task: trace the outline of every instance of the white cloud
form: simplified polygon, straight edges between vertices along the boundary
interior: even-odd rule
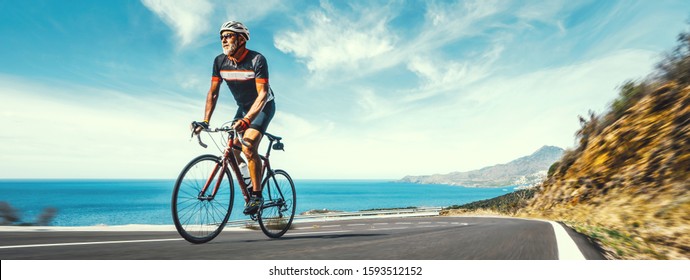
[[[450,3],[440,2],[431,2],[427,8],[426,15],[427,22],[425,27],[420,34],[421,41],[432,46],[444,45],[459,38],[475,34],[481,34],[484,28],[480,25],[482,21],[500,12],[505,9],[505,5],[501,5],[496,1],[458,1]]]
[[[141,0],[144,5],[159,16],[170,28],[174,30],[181,41],[181,46],[185,46],[190,44],[194,41],[201,35],[209,31],[211,26],[208,17],[213,10],[213,5],[207,0],[190,1],[182,0]]]
[[[237,20],[247,24],[251,31],[252,27],[249,23],[259,20],[277,10],[283,9],[282,2],[278,0],[263,1],[258,5],[256,1],[248,0],[237,1],[215,0],[197,0],[193,1],[185,0],[141,0],[142,4],[153,12],[174,31],[181,41],[181,47],[185,47],[190,45],[201,37],[206,36],[209,32],[213,33],[223,23],[230,20]],[[208,42],[206,38],[201,41]]]
[[[13,128],[0,133],[3,144],[0,148],[0,178],[173,178],[185,162],[199,152],[189,140],[188,125],[195,116],[202,114],[201,103],[197,106],[190,105],[188,100],[176,99],[170,96],[162,97],[133,97],[127,94],[110,90],[60,83],[39,83],[12,76],[0,76],[0,96],[3,101],[0,105],[0,126]]]
[[[574,142],[574,132],[578,129],[577,115],[586,113],[591,109],[600,114],[607,109],[607,105],[617,96],[617,87],[628,79],[641,78],[651,70],[655,59],[655,53],[642,50],[623,50],[580,63],[551,69],[546,69],[511,77],[494,77],[467,88],[457,87],[456,91],[465,93],[450,96],[437,104],[432,104],[414,113],[406,112],[407,116],[433,116],[439,127],[454,128],[444,131],[445,136],[459,140],[453,150],[462,152],[467,158],[486,160],[494,164],[529,153],[542,145],[557,145],[564,148],[572,146]],[[468,145],[473,146],[475,150],[467,150]]]
[[[654,57],[648,52],[636,50],[597,52],[587,56],[589,60],[568,65],[559,60],[549,69],[530,68],[530,62],[505,61],[507,54],[516,59],[515,51],[525,52],[525,46],[537,46],[524,55],[531,58],[538,57],[543,48],[554,51],[553,43],[559,43],[566,31],[563,17],[573,6],[562,1],[506,5],[493,1],[429,2],[423,13],[423,20],[409,23],[403,28],[393,25],[399,15],[392,6],[362,7],[351,5],[337,8],[322,0],[320,7],[307,10],[273,35],[275,47],[305,64],[310,73],[308,81],[319,88],[328,80],[330,88],[329,94],[339,94],[340,111],[331,115],[344,119],[347,113],[351,122],[312,119],[294,112],[278,112],[271,129],[285,137],[288,154],[277,159],[304,176],[376,178],[394,178],[409,174],[426,174],[473,169],[504,162],[530,153],[543,145],[571,146],[578,116],[592,109],[601,112],[616,95],[616,86],[639,73],[647,73]],[[408,71],[419,79],[416,86],[406,88],[394,84],[380,85],[365,80],[396,66]],[[548,38],[547,42],[530,41],[529,36]],[[505,77],[505,67],[518,67]],[[534,30],[544,24],[552,26],[547,30]],[[412,166],[410,158],[417,159]]]
[[[316,133],[327,133],[333,129],[334,125],[332,122],[326,121],[311,121],[290,113],[282,111],[278,111],[271,123],[271,128],[277,128],[278,131],[285,131],[289,137],[298,139],[307,138]]]
[[[616,87],[628,79],[639,77],[649,72],[655,57],[653,52],[641,50],[624,50],[572,65],[540,70],[516,76],[491,77],[468,86],[457,85],[446,90],[456,93],[410,105],[383,99],[372,91],[360,90],[358,96],[361,112],[352,117],[362,117],[364,121],[353,124],[339,123],[337,129],[327,131],[313,130],[312,137],[297,139],[300,156],[308,156],[309,160],[291,163],[286,166],[300,166],[302,175],[313,172],[338,178],[399,178],[405,175],[419,175],[471,170],[506,162],[531,153],[544,145],[556,145],[567,149],[574,144],[574,133],[579,127],[577,116],[591,109],[601,113],[617,95]]]
[[[417,106],[398,106],[366,89],[360,89],[357,94],[361,105],[363,122],[337,122],[310,118],[283,111],[278,111],[269,131],[284,137],[286,152],[275,152],[271,158],[275,168],[285,168],[296,178],[399,178],[405,175],[442,173],[475,169],[511,160],[531,153],[542,145],[568,146],[573,143],[573,135],[578,125],[576,116],[594,108],[599,112],[616,94],[615,87],[625,80],[649,71],[656,54],[647,51],[626,50],[574,65],[542,70],[513,77],[496,77],[465,87],[454,88],[462,94],[447,95],[443,99]],[[171,100],[158,97],[136,97],[115,91],[72,85],[42,84],[0,75],[0,97],[4,101],[0,106],[0,125],[13,129],[0,132],[4,144],[0,148],[0,177],[63,177],[128,178],[174,177],[188,160],[201,153],[216,153],[213,149],[202,149],[193,141],[189,141],[188,123],[202,114],[203,95],[194,100]],[[225,109],[232,111],[232,106],[218,106],[216,117],[232,113],[219,111]],[[82,99],[69,98],[75,92],[85,93]]]
[[[279,110],[268,130],[284,137],[286,153],[273,153],[274,168],[285,168],[296,178],[397,178],[410,174],[428,174],[475,169],[525,156],[545,144],[564,146],[572,145],[579,115],[593,109],[600,113],[616,95],[616,85],[649,72],[660,43],[647,33],[667,31],[659,26],[633,30],[667,16],[665,12],[642,19],[640,14],[628,20],[640,23],[621,29],[620,15],[625,9],[611,15],[602,10],[602,18],[567,20],[572,7],[562,2],[549,2],[543,11],[540,2],[526,2],[530,5],[486,1],[424,2],[415,17],[402,18],[400,1],[381,7],[360,7],[339,1],[337,9],[324,1],[317,9],[300,2],[289,14],[272,13],[284,9],[285,2],[251,3],[208,0],[189,8],[184,3],[143,1],[189,46],[225,20],[239,19],[263,37],[273,33],[274,45],[287,55],[271,60]],[[181,87],[174,90],[195,92],[199,95],[185,99],[175,92],[166,98],[152,97],[137,89],[133,93],[30,79],[21,80],[0,75],[0,125],[9,128],[0,133],[0,177],[174,177],[189,159],[199,154],[217,152],[203,149],[189,140],[188,123],[201,117],[208,84],[204,62],[195,75],[181,72],[172,77]],[[225,86],[211,125],[235,112]],[[183,69],[200,54],[176,53],[180,61],[170,69]],[[295,79],[291,72],[300,61],[312,72],[304,76],[307,83]],[[608,22],[602,30],[590,28]],[[262,25],[254,30],[251,22]],[[597,35],[606,40],[591,40]]]
[[[250,23],[268,16],[277,11],[285,9],[285,1],[277,0],[264,0],[260,2],[253,0],[232,1],[222,0],[214,0],[214,6],[219,7],[225,7],[225,18],[219,20],[223,22],[230,20],[235,20],[240,21],[246,24]],[[251,35],[252,26],[248,26]],[[218,25],[220,25],[219,21]]]
[[[504,48],[497,43],[501,40],[501,36],[488,40],[494,42],[491,50],[477,56],[474,52],[481,52],[473,48],[461,49],[456,53],[446,55],[441,49],[462,39],[480,35],[487,29],[495,27],[495,23],[488,19],[502,11],[503,6],[491,1],[459,1],[451,3],[430,2],[425,10],[424,21],[406,21],[403,27],[392,28],[391,21],[400,15],[394,4],[371,7],[350,6],[350,10],[344,9],[336,9],[324,0],[319,8],[308,11],[306,18],[295,18],[296,27],[289,27],[274,36],[274,45],[284,53],[291,54],[300,62],[304,63],[312,74],[308,82],[316,87],[324,81],[335,83],[354,80],[371,76],[396,66],[402,66],[419,75],[427,85],[431,84],[441,78],[451,79],[460,75],[467,84],[486,74],[487,61],[456,61],[459,54],[474,57],[493,54],[497,57],[482,57],[492,62],[496,60]],[[482,68],[475,66],[479,62]]]
[[[333,9],[323,1],[321,9],[309,12],[306,18],[306,22],[302,22],[299,30],[293,30],[289,29],[276,35],[274,39],[275,47],[285,53],[291,53],[299,60],[304,62],[311,72],[326,72],[338,69],[347,69],[354,72],[361,67],[367,67],[365,60],[384,54],[392,50],[394,43],[396,39],[388,29],[386,25],[389,18],[385,9],[359,10],[353,15],[347,15]]]
[[[400,100],[408,103],[451,91],[457,92],[458,89],[465,88],[470,85],[487,78],[493,70],[494,63],[499,59],[504,48],[501,44],[496,44],[484,53],[464,62],[449,60],[442,60],[438,58],[429,56],[425,57],[419,56],[414,57],[408,62],[407,66],[409,70],[417,74],[423,81],[422,87],[411,90],[413,92]]]
[[[560,0],[553,0],[549,1],[537,1],[523,6],[518,9],[516,13],[516,16],[521,19],[527,21],[537,21],[546,23],[557,24],[557,16],[563,9],[567,5],[566,1]]]
[[[391,99],[383,98],[376,94],[374,90],[370,89],[357,89],[357,101],[358,109],[355,119],[361,122],[368,122],[377,120],[397,113],[404,109],[405,107]]]

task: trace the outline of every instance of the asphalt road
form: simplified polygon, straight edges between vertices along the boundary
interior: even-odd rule
[[[124,231],[0,231],[0,260],[22,259],[65,260],[100,259],[104,260],[137,259],[162,260],[168,259],[199,260],[215,259],[224,260],[278,259],[285,260],[511,260],[552,260],[563,258],[562,245],[566,242],[571,242],[585,259],[604,259],[596,248],[581,236],[569,231],[565,238],[570,240],[557,239],[557,226],[548,222],[522,219],[474,217],[436,217],[380,218],[299,223],[281,239],[269,239],[259,230],[228,228],[210,243],[196,245],[186,242],[174,231],[148,231],[144,232]]]

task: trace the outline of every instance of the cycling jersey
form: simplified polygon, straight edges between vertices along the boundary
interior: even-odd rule
[[[236,65],[224,54],[220,54],[215,58],[213,67],[212,80],[217,81],[224,80],[228,86],[235,99],[238,106],[246,111],[252,106],[258,95],[255,82],[264,83],[267,91],[267,102],[273,101],[274,97],[273,92],[268,83],[269,74],[268,73],[268,66],[265,57],[258,52],[246,49],[243,55],[241,56]]]

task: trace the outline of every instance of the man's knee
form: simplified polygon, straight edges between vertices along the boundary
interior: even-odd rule
[[[245,138],[243,139],[246,145],[243,145],[242,150],[246,157],[253,157],[257,152],[257,148],[256,141],[257,140],[249,138]]]
[[[243,140],[248,145],[243,146],[243,151],[247,150],[246,154],[247,152],[256,153],[258,149],[258,148],[262,135],[260,132],[254,129],[249,129],[245,132]]]

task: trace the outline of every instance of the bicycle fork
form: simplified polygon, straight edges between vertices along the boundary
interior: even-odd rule
[[[209,201],[213,200],[222,182],[223,176],[223,172],[217,172],[220,170],[224,170],[224,160],[216,164],[213,171],[209,177],[206,181],[203,187],[199,193],[197,199],[204,201]],[[205,195],[214,178],[218,173],[218,179],[216,182],[212,192],[210,195]]]

